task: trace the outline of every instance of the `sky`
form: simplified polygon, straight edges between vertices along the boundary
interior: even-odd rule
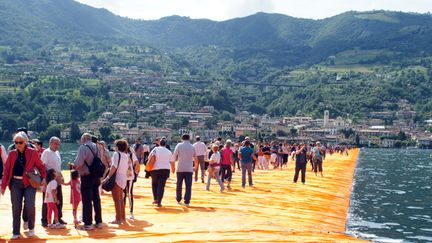
[[[318,19],[329,17],[351,10],[361,11],[376,10],[388,10],[423,13],[432,12],[432,0],[76,0],[79,2],[98,8],[105,8],[114,13],[121,16],[137,19],[151,20],[173,15],[186,16],[195,19],[204,18],[219,21],[240,17],[248,16],[257,12],[280,13],[295,17]]]

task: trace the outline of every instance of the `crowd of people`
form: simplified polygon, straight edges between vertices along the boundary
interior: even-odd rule
[[[236,170],[241,171],[241,184],[243,188],[254,185],[253,174],[256,170],[282,170],[286,168],[290,157],[295,163],[295,171],[293,180],[296,184],[301,173],[301,183],[306,184],[306,168],[309,161],[315,175],[323,176],[323,162],[328,154],[339,153],[348,155],[349,146],[323,146],[320,142],[294,144],[274,142],[258,142],[247,137],[242,141],[224,140],[221,137],[205,144],[198,135],[193,143],[188,133],[182,136],[182,142],[178,143],[173,152],[165,138],[156,138],[151,147],[137,138],[134,144],[129,144],[127,140],[122,139],[115,141],[115,147],[112,152],[107,148],[105,142],[88,133],[83,133],[75,161],[68,164],[70,171],[70,178],[68,183],[62,173],[62,162],[60,154],[61,139],[54,137],[50,139],[48,148],[43,148],[43,143],[36,139],[30,140],[25,128],[17,130],[13,138],[13,144],[6,148],[0,144],[0,181],[2,194],[9,188],[11,195],[13,222],[13,239],[21,238],[21,218],[23,222],[23,229],[28,231],[28,237],[35,237],[35,199],[37,190],[42,190],[41,225],[54,230],[65,228],[67,223],[63,219],[63,186],[71,187],[70,200],[73,211],[74,224],[76,228],[86,231],[104,227],[102,220],[101,194],[104,193],[102,187],[111,180],[115,183],[110,190],[115,207],[115,218],[110,224],[120,225],[126,223],[126,203],[129,203],[129,219],[134,221],[133,208],[134,196],[133,189],[141,170],[145,165],[145,177],[150,178],[153,197],[153,204],[157,207],[161,207],[167,180],[173,172],[176,176],[176,200],[179,205],[190,206],[193,182],[198,183],[199,178],[209,192],[213,178],[217,183],[221,192],[232,189],[233,174]],[[80,203],[82,209],[80,218],[78,212]],[[102,174],[95,173],[101,168],[103,169]]]

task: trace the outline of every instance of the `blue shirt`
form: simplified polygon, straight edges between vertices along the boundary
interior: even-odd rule
[[[242,147],[244,148],[240,149],[240,152],[242,156],[241,163],[245,164],[253,162],[252,161],[252,155],[254,152],[252,148],[248,147]]]

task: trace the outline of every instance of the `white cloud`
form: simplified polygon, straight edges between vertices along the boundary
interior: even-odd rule
[[[410,12],[432,12],[432,0],[76,0],[95,7],[102,7],[107,9],[116,14],[127,17],[139,19],[158,19],[166,16],[175,15],[188,16],[192,18],[206,18],[214,20],[223,20],[250,15],[259,12],[267,12],[280,13],[296,17],[311,18],[318,19],[332,16],[347,11],[353,10],[362,11],[380,9]]]

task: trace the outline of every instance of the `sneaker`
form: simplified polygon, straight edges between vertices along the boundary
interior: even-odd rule
[[[204,181],[204,178],[202,178],[201,181],[202,183],[206,183]]]
[[[36,236],[34,230],[29,230],[28,233],[28,238],[32,238]]]
[[[221,187],[220,192],[224,192],[225,190],[225,188],[222,188]]]
[[[80,227],[79,230],[85,231],[89,231],[94,230],[94,229],[93,225],[84,225]]]
[[[64,225],[68,225],[67,224],[64,220],[60,219],[59,218],[59,223]]]
[[[11,238],[11,240],[15,240],[20,239],[21,236],[19,235],[13,235]]]
[[[182,205],[182,203],[181,202],[177,202],[178,205]]]
[[[157,207],[160,208],[162,207],[162,204],[158,204]]]
[[[53,228],[56,229],[62,229],[66,228],[66,226],[60,223],[57,223],[53,225]]]
[[[130,220],[134,220],[135,219],[133,213],[130,213],[130,217],[129,218]]]
[[[25,222],[24,220],[23,224],[23,228],[24,230],[28,230],[29,229],[28,226],[28,222]]]
[[[103,229],[104,226],[103,223],[98,223],[93,226],[98,229]]]
[[[46,223],[42,223],[42,227],[45,228],[49,227],[48,226],[48,224]]]
[[[190,204],[186,204],[185,202],[185,206],[188,207],[190,207]]]

